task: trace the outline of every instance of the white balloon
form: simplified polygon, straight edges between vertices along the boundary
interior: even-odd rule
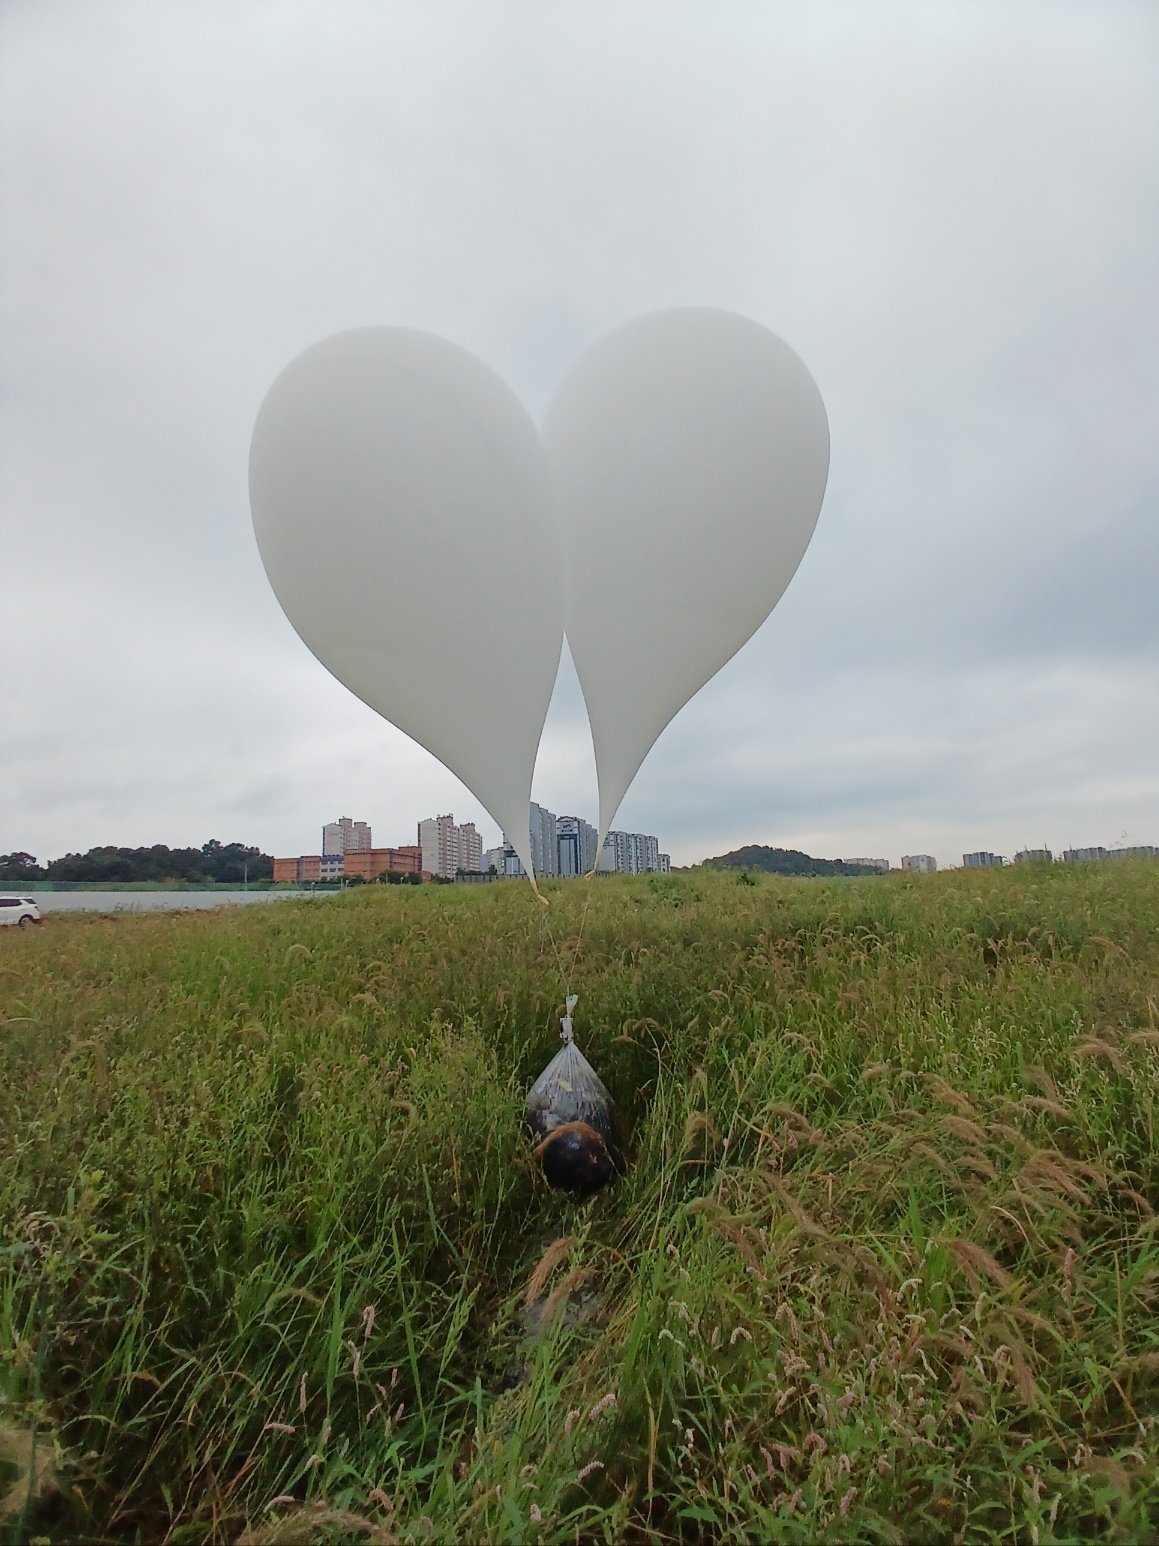
[[[780,338],[752,320],[719,310],[691,308],[653,313],[612,331],[579,362],[557,392],[543,426],[565,553],[566,633],[591,720],[598,780],[601,841],[647,752],[674,715],[734,654],[770,613],[798,567],[816,524],[828,476],[829,427],[819,391],[802,361]]]
[[[377,327],[344,332],[307,349],[278,376],[259,410],[250,451],[250,496],[255,531],[265,571],[288,619],[319,660],[358,697],[429,750],[467,785],[506,834],[532,874],[528,826],[533,765],[561,654],[563,617],[560,548],[545,460],[537,430],[514,395],[496,375],[467,352],[434,336],[408,329]]]

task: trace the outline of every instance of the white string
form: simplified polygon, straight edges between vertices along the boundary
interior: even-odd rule
[[[569,968],[565,967],[562,955],[550,924],[549,909],[545,906],[542,916],[542,921],[553,949],[564,988],[565,1012],[561,1022],[561,1039],[569,1043],[573,1040],[572,1013],[578,1000],[578,995],[572,993],[572,980],[578,960],[594,887],[595,873],[594,868],[585,878],[588,888]],[[536,893],[539,900],[546,902],[536,887]]]

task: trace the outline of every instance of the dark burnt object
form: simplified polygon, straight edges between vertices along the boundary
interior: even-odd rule
[[[535,1157],[540,1160],[545,1178],[552,1187],[569,1193],[581,1200],[594,1195],[613,1179],[615,1168],[604,1138],[595,1128],[584,1122],[577,1121],[562,1124],[554,1128],[534,1151]]]

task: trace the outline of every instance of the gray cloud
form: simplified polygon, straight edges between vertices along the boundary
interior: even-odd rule
[[[830,489],[816,537],[788,594],[761,632],[662,736],[621,813],[686,861],[743,841],[795,842],[820,853],[930,851],[1156,837],[1159,524],[1159,13],[1148,3],[768,8],[647,3],[575,9],[537,4],[198,5],[10,1],[0,16],[0,559],[23,664],[0,677],[0,850],[242,837],[279,852],[311,851],[320,822],[343,809],[399,842],[436,806],[490,824],[455,779],[348,696],[303,650],[270,596],[249,529],[245,464],[253,415],[274,374],[307,343],[341,327],[391,320],[449,335],[499,369],[538,417],[569,366],[603,331],[638,312],[682,302],[728,306],[763,320],[796,346],[822,386],[834,440]],[[540,757],[535,793],[553,808],[595,811],[594,782],[578,690],[565,672]]]

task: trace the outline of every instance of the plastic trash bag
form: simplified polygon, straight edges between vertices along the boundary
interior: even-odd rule
[[[538,1077],[528,1093],[525,1108],[528,1124],[537,1140],[542,1140],[558,1126],[578,1122],[591,1126],[606,1140],[611,1135],[613,1106],[609,1093],[590,1064],[573,1041],[568,1040]]]
[[[609,1092],[572,1039],[571,1011],[576,999],[569,997],[560,1030],[565,1043],[529,1090],[525,1104],[526,1121],[537,1143],[535,1155],[550,1186],[584,1197],[591,1196],[614,1178],[615,1168],[608,1145],[612,1135],[614,1108]]]

